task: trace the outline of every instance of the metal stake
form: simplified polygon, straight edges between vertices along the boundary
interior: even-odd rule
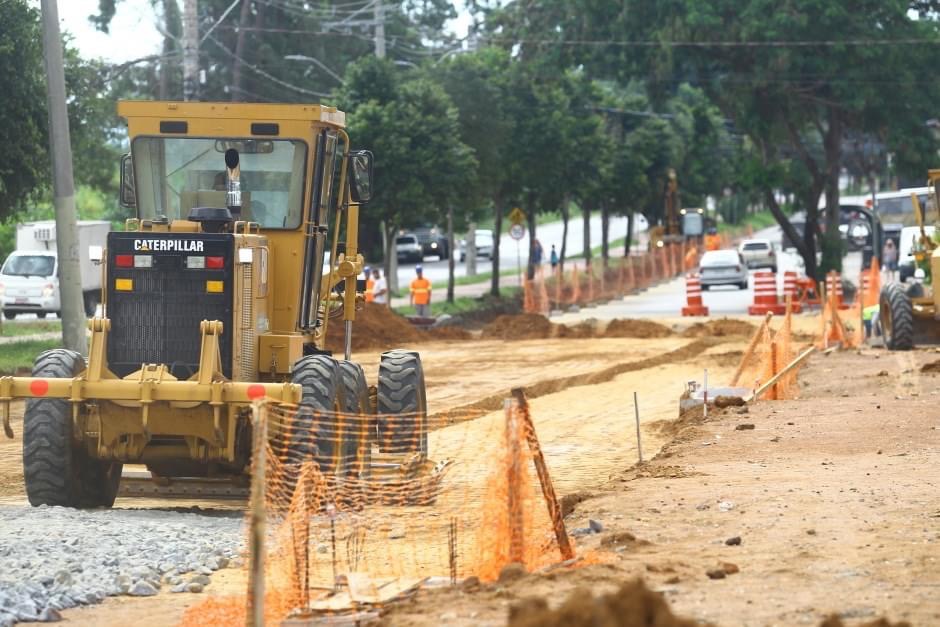
[[[707,418],[708,414],[707,410],[708,404],[708,378],[707,369],[708,368],[704,369],[703,388],[703,418]]]
[[[641,440],[640,419],[637,396],[637,392],[634,392],[635,419],[636,423],[637,446],[638,450],[638,455],[639,463],[643,463],[642,447]]]

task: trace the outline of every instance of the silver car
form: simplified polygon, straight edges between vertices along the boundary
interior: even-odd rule
[[[749,268],[768,268],[777,273],[777,260],[774,248],[770,240],[764,239],[748,239],[741,242],[738,249],[739,252]]]
[[[702,256],[699,270],[701,286],[703,291],[715,285],[733,285],[741,289],[748,289],[748,270],[747,265],[738,251],[731,249],[708,251]]]
[[[397,260],[400,262],[407,262],[420,263],[423,259],[423,249],[417,236],[413,234],[399,235],[395,241]]]

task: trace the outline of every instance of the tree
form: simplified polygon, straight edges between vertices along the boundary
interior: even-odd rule
[[[344,89],[339,98],[341,105],[349,114],[349,132],[356,148],[367,148],[375,153],[376,194],[363,213],[364,222],[372,228],[381,223],[386,252],[385,269],[391,285],[394,280],[395,235],[402,226],[412,226],[427,221],[437,221],[446,209],[457,203],[462,190],[472,179],[476,165],[472,150],[460,140],[457,111],[443,89],[418,72],[407,72],[395,67],[391,61],[367,57],[350,66],[346,74]]]
[[[29,6],[24,0],[6,3],[0,14],[0,82],[4,86],[0,94],[0,145],[4,146],[0,154],[0,219],[8,218],[46,180],[49,166],[46,137],[47,133],[47,114],[45,100],[45,87],[38,10]]]

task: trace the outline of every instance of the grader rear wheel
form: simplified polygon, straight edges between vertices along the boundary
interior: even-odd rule
[[[310,355],[298,360],[293,367],[292,382],[302,386],[302,398],[294,420],[289,453],[292,462],[301,463],[314,458],[322,474],[341,474],[345,472],[345,462],[343,454],[343,430],[339,420],[346,403],[344,389],[339,363],[331,357],[324,355]]]
[[[904,289],[899,283],[889,283],[882,290],[880,297],[879,317],[884,337],[885,346],[891,350],[909,350],[913,348],[914,326],[912,302]]]
[[[339,361],[344,390],[343,425],[345,434],[343,455],[349,470],[349,474],[364,479],[368,477],[371,464],[371,447],[375,438],[373,417],[370,411],[369,392],[366,378],[361,365],[350,361]]]
[[[24,474],[27,496],[31,505],[54,505],[72,507],[111,507],[116,497],[123,464],[89,458],[83,448],[76,444],[72,436],[72,406],[66,399],[36,398],[27,400],[24,418],[23,455]],[[62,349],[55,349],[39,354],[33,369],[33,376],[38,379],[71,378],[85,370],[85,361],[79,353]]]
[[[397,453],[418,453],[423,457],[427,456],[428,446],[427,404],[425,382],[420,357],[417,352],[402,350],[392,350],[382,354],[380,364],[377,395],[378,431],[379,444],[382,452]]]

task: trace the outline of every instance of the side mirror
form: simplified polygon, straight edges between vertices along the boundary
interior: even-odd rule
[[[349,158],[349,168],[351,172],[350,183],[351,194],[353,201],[359,203],[365,203],[370,202],[372,195],[373,154],[369,151],[355,151],[350,153]]]
[[[136,200],[134,176],[133,165],[130,152],[121,157],[120,195],[120,206],[127,208],[136,208]]]

